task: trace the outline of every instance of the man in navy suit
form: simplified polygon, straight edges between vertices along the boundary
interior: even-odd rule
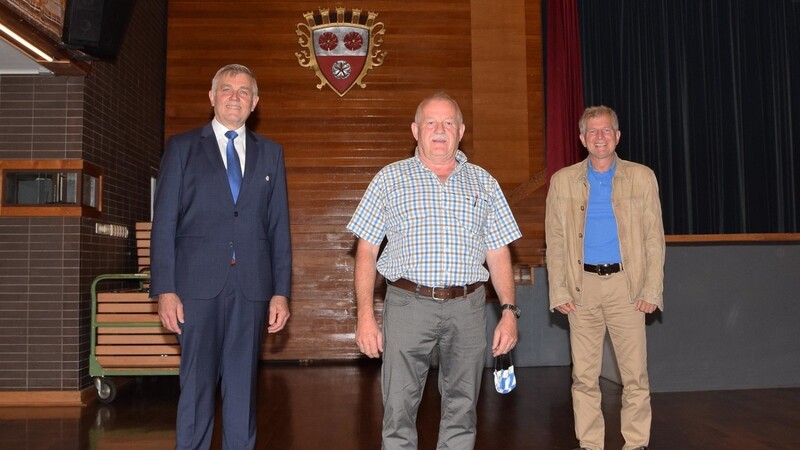
[[[258,86],[252,73],[247,67],[233,64],[221,68],[214,77],[209,97],[216,116],[204,127],[171,137],[162,160],[156,192],[153,225],[151,234],[152,264],[151,296],[158,301],[159,315],[164,327],[177,334],[181,345],[180,388],[176,432],[178,449],[208,449],[211,443],[217,384],[221,386],[223,449],[254,449],[256,437],[256,392],[258,358],[264,329],[273,334],[283,329],[290,315],[288,304],[290,290],[291,254],[287,192],[283,151],[280,145],[246,129],[245,122],[258,103]]]

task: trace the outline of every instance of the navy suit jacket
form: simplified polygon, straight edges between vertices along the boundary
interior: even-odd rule
[[[162,160],[156,188],[153,225],[151,232],[151,297],[163,293],[177,293],[182,300],[215,298],[223,289],[230,267],[232,254],[235,249],[242,293],[250,301],[267,301],[274,295],[290,296],[291,252],[287,193],[283,150],[280,145],[251,131],[246,130],[246,151],[244,175],[238,201],[234,204],[224,164],[211,123],[203,127],[170,138]]]

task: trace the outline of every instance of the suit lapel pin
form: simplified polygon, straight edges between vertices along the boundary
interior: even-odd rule
[[[269,181],[270,177],[269,179],[269,176],[266,176],[265,179],[267,181]]]

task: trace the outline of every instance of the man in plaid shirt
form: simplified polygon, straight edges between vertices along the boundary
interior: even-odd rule
[[[485,362],[486,339],[484,282],[490,277],[503,309],[492,340],[493,356],[506,354],[516,345],[519,310],[515,304],[515,288],[508,244],[522,236],[497,181],[486,170],[467,162],[466,155],[457,148],[465,130],[462,114],[456,102],[445,93],[437,93],[419,104],[411,130],[418,144],[414,157],[385,166],[372,180],[347,228],[358,237],[355,267],[355,288],[358,307],[357,343],[361,351],[373,359],[383,354],[382,391],[384,407],[382,449],[417,449],[416,417],[433,353],[439,347],[439,387],[443,402],[437,449],[474,449],[477,421],[476,408]],[[381,328],[376,323],[373,303],[376,269],[388,282]],[[379,249],[384,237],[389,241],[378,259]]]

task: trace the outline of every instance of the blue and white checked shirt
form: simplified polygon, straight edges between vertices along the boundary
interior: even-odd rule
[[[459,286],[487,280],[490,272],[483,266],[486,250],[499,248],[521,237],[521,233],[498,183],[485,169],[467,162],[466,155],[458,149],[456,154],[457,166],[445,184],[416,156],[385,166],[372,180],[347,227],[356,236],[378,246],[386,236],[388,242],[377,263],[377,271],[390,281],[405,278],[421,285],[432,287]]]

